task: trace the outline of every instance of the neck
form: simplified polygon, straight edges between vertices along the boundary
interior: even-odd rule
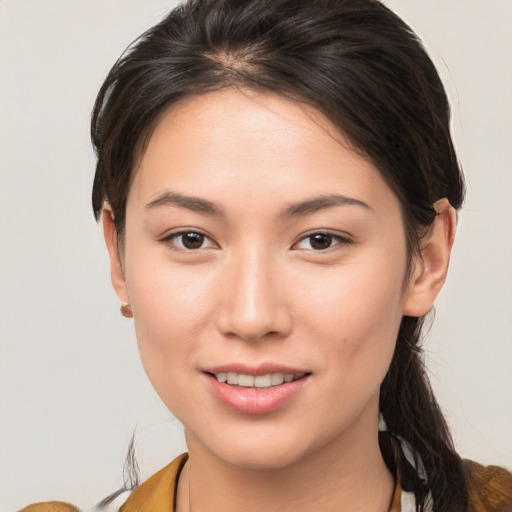
[[[394,488],[394,479],[383,461],[378,444],[377,429],[372,440],[367,439],[364,444],[354,443],[354,439],[337,440],[322,449],[284,468],[257,470],[231,465],[195,443],[189,443],[190,458],[180,477],[176,512],[237,512],[241,510],[275,512],[286,510],[298,512],[309,512],[321,510],[325,512],[337,512],[341,510],[348,512],[388,512]]]

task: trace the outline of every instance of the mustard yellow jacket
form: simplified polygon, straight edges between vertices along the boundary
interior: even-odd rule
[[[464,461],[468,476],[468,482],[470,493],[470,508],[468,512],[512,512],[512,473],[502,468],[495,466],[489,466],[485,467],[470,461]],[[131,493],[118,512],[173,512],[175,505],[175,497],[178,477],[181,470],[188,458],[188,454],[183,454],[147,480]],[[18,512],[80,512],[77,508],[72,505],[61,502],[48,502],[30,505]],[[401,498],[402,492],[398,478],[389,512],[401,512]]]

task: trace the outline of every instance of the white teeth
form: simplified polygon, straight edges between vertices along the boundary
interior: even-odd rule
[[[227,383],[233,385],[238,385],[238,374],[233,372],[228,372],[227,375]]]
[[[260,388],[269,387],[271,386],[271,376],[269,373],[268,375],[256,376],[254,379],[254,387]]]
[[[234,372],[221,372],[214,375],[219,382],[242,387],[268,388],[274,386],[282,385],[284,383],[289,383],[303,376],[303,374],[289,374],[277,373],[255,376],[244,374],[238,374]]]
[[[255,377],[250,375],[240,374],[238,376],[238,386],[245,387],[253,387],[255,384]]]
[[[284,374],[282,373],[274,373],[276,374],[272,374],[271,380],[271,384],[274,385],[281,385],[284,381]]]

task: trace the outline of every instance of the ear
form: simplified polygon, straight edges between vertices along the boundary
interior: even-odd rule
[[[105,241],[109,255],[111,264],[111,280],[115,291],[119,299],[123,303],[129,303],[129,300],[122,260],[122,256],[119,252],[118,239],[117,232],[114,221],[114,215],[109,205],[105,205],[102,210],[102,221]]]
[[[414,267],[406,295],[403,308],[403,315],[415,317],[423,316],[429,312],[446,279],[452,246],[454,241],[456,226],[456,214],[454,209],[446,198],[437,201],[434,205],[436,216],[429,232],[421,242],[421,253],[413,261]]]

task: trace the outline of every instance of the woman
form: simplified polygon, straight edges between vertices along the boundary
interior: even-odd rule
[[[93,114],[92,133],[98,161],[93,193],[94,214],[102,219],[112,267],[112,281],[125,316],[133,317],[143,363],[156,392],[185,427],[189,455],[177,459],[130,494],[122,511],[284,510],[509,510],[512,506],[512,477],[504,470],[462,461],[453,448],[448,429],[426,379],[419,350],[421,326],[444,282],[455,232],[455,213],[464,199],[463,180],[450,136],[448,102],[434,66],[409,28],[379,2],[368,0],[269,1],[206,0],[186,3],[145,34],[114,66],[100,91]]]

